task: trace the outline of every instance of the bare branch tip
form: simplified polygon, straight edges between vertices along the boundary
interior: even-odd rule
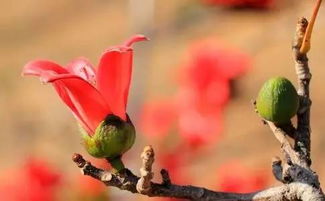
[[[141,155],[142,161],[142,166],[140,170],[140,176],[141,176],[137,183],[136,188],[139,193],[143,194],[147,194],[151,189],[151,179],[152,179],[154,174],[152,171],[152,165],[154,161],[154,151],[152,147],[153,146],[148,145],[150,146],[145,146],[143,151]]]
[[[151,145],[146,145],[148,146],[145,146],[143,151],[141,155],[142,160],[143,159],[147,159],[154,158],[154,151]]]
[[[308,20],[304,17],[302,17],[298,19],[297,27],[301,29],[305,29],[304,30],[306,29],[308,25]]]
[[[79,168],[83,168],[86,164],[87,163],[83,157],[83,156],[77,153],[75,153],[74,155],[73,153],[72,159],[77,165]]]
[[[166,169],[162,169],[160,172],[160,173],[162,177],[163,182],[161,183],[164,185],[171,185],[171,181],[168,171]]]

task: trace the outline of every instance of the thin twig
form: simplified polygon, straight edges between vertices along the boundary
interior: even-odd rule
[[[292,163],[299,163],[299,158],[297,154],[289,142],[286,137],[287,134],[280,128],[278,127],[273,123],[269,121],[266,121],[266,122],[270,128],[277,140],[280,142],[282,151],[284,152],[287,160]]]
[[[171,185],[171,181],[168,171],[164,169],[163,168],[160,172],[162,177],[162,182],[163,180],[162,184],[167,186],[170,185]]]

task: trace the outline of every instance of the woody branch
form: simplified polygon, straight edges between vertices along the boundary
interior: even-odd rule
[[[228,200],[239,201],[285,201],[283,200],[325,201],[325,196],[322,191],[317,175],[310,167],[311,163],[310,150],[310,111],[311,101],[309,95],[309,85],[311,78],[308,62],[307,53],[310,47],[310,40],[311,32],[321,0],[319,0],[310,23],[304,18],[299,19],[292,47],[296,73],[298,78],[298,94],[300,98],[300,107],[297,114],[297,127],[288,129],[278,127],[274,123],[266,121],[271,130],[276,138],[280,143],[284,158],[283,162],[278,156],[272,162],[273,173],[276,179],[283,183],[282,185],[251,193],[244,194],[213,191],[205,188],[188,185],[177,185],[173,183],[166,170],[161,170],[162,182],[160,183],[151,182],[153,176],[152,167],[154,160],[154,153],[152,147],[146,147],[141,155],[142,161],[142,166],[140,170],[140,177],[137,176],[128,169],[124,169],[116,174],[96,167],[84,159],[81,155],[77,154],[73,155],[73,160],[81,170],[84,175],[87,175],[102,182],[107,186],[112,186],[133,193],[137,193],[152,197],[168,197],[179,198],[198,201],[208,201],[217,200],[224,201]],[[294,146],[289,143],[288,137],[294,138]]]

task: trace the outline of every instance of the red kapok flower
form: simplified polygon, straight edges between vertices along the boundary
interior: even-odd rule
[[[110,159],[112,165],[117,171],[124,168],[123,164],[120,159],[121,155],[131,148],[135,140],[135,129],[126,112],[127,101],[131,78],[133,53],[132,44],[139,41],[147,40],[146,36],[136,35],[131,38],[121,45],[112,47],[106,50],[100,58],[97,73],[87,59],[83,58],[79,58],[68,64],[65,68],[51,61],[41,60],[32,61],[25,65],[23,71],[23,75],[32,75],[39,76],[41,80],[46,83],[52,83],[57,92],[65,104],[70,108],[74,115],[87,133],[83,135],[85,147],[89,154],[95,157]]]
[[[23,69],[23,75],[32,75],[39,76],[41,80],[46,83],[52,83],[58,94],[63,101],[71,110],[79,122],[89,135],[93,135],[99,124],[110,114],[115,115],[127,122],[126,109],[127,101],[131,77],[133,50],[131,47],[133,43],[140,41],[147,40],[146,36],[140,35],[136,35],[131,38],[121,45],[108,48],[102,55],[100,59],[97,72],[86,58],[78,58],[70,63],[65,68],[51,61],[43,60],[35,60],[26,64]]]

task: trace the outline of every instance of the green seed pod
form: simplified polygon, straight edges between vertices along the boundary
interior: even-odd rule
[[[268,80],[264,84],[260,91],[256,100],[256,108],[261,117],[262,117],[266,120],[271,121],[278,125],[282,125],[290,123],[290,119],[296,114],[299,106],[299,98],[296,89],[288,79],[281,77],[276,77]]]

